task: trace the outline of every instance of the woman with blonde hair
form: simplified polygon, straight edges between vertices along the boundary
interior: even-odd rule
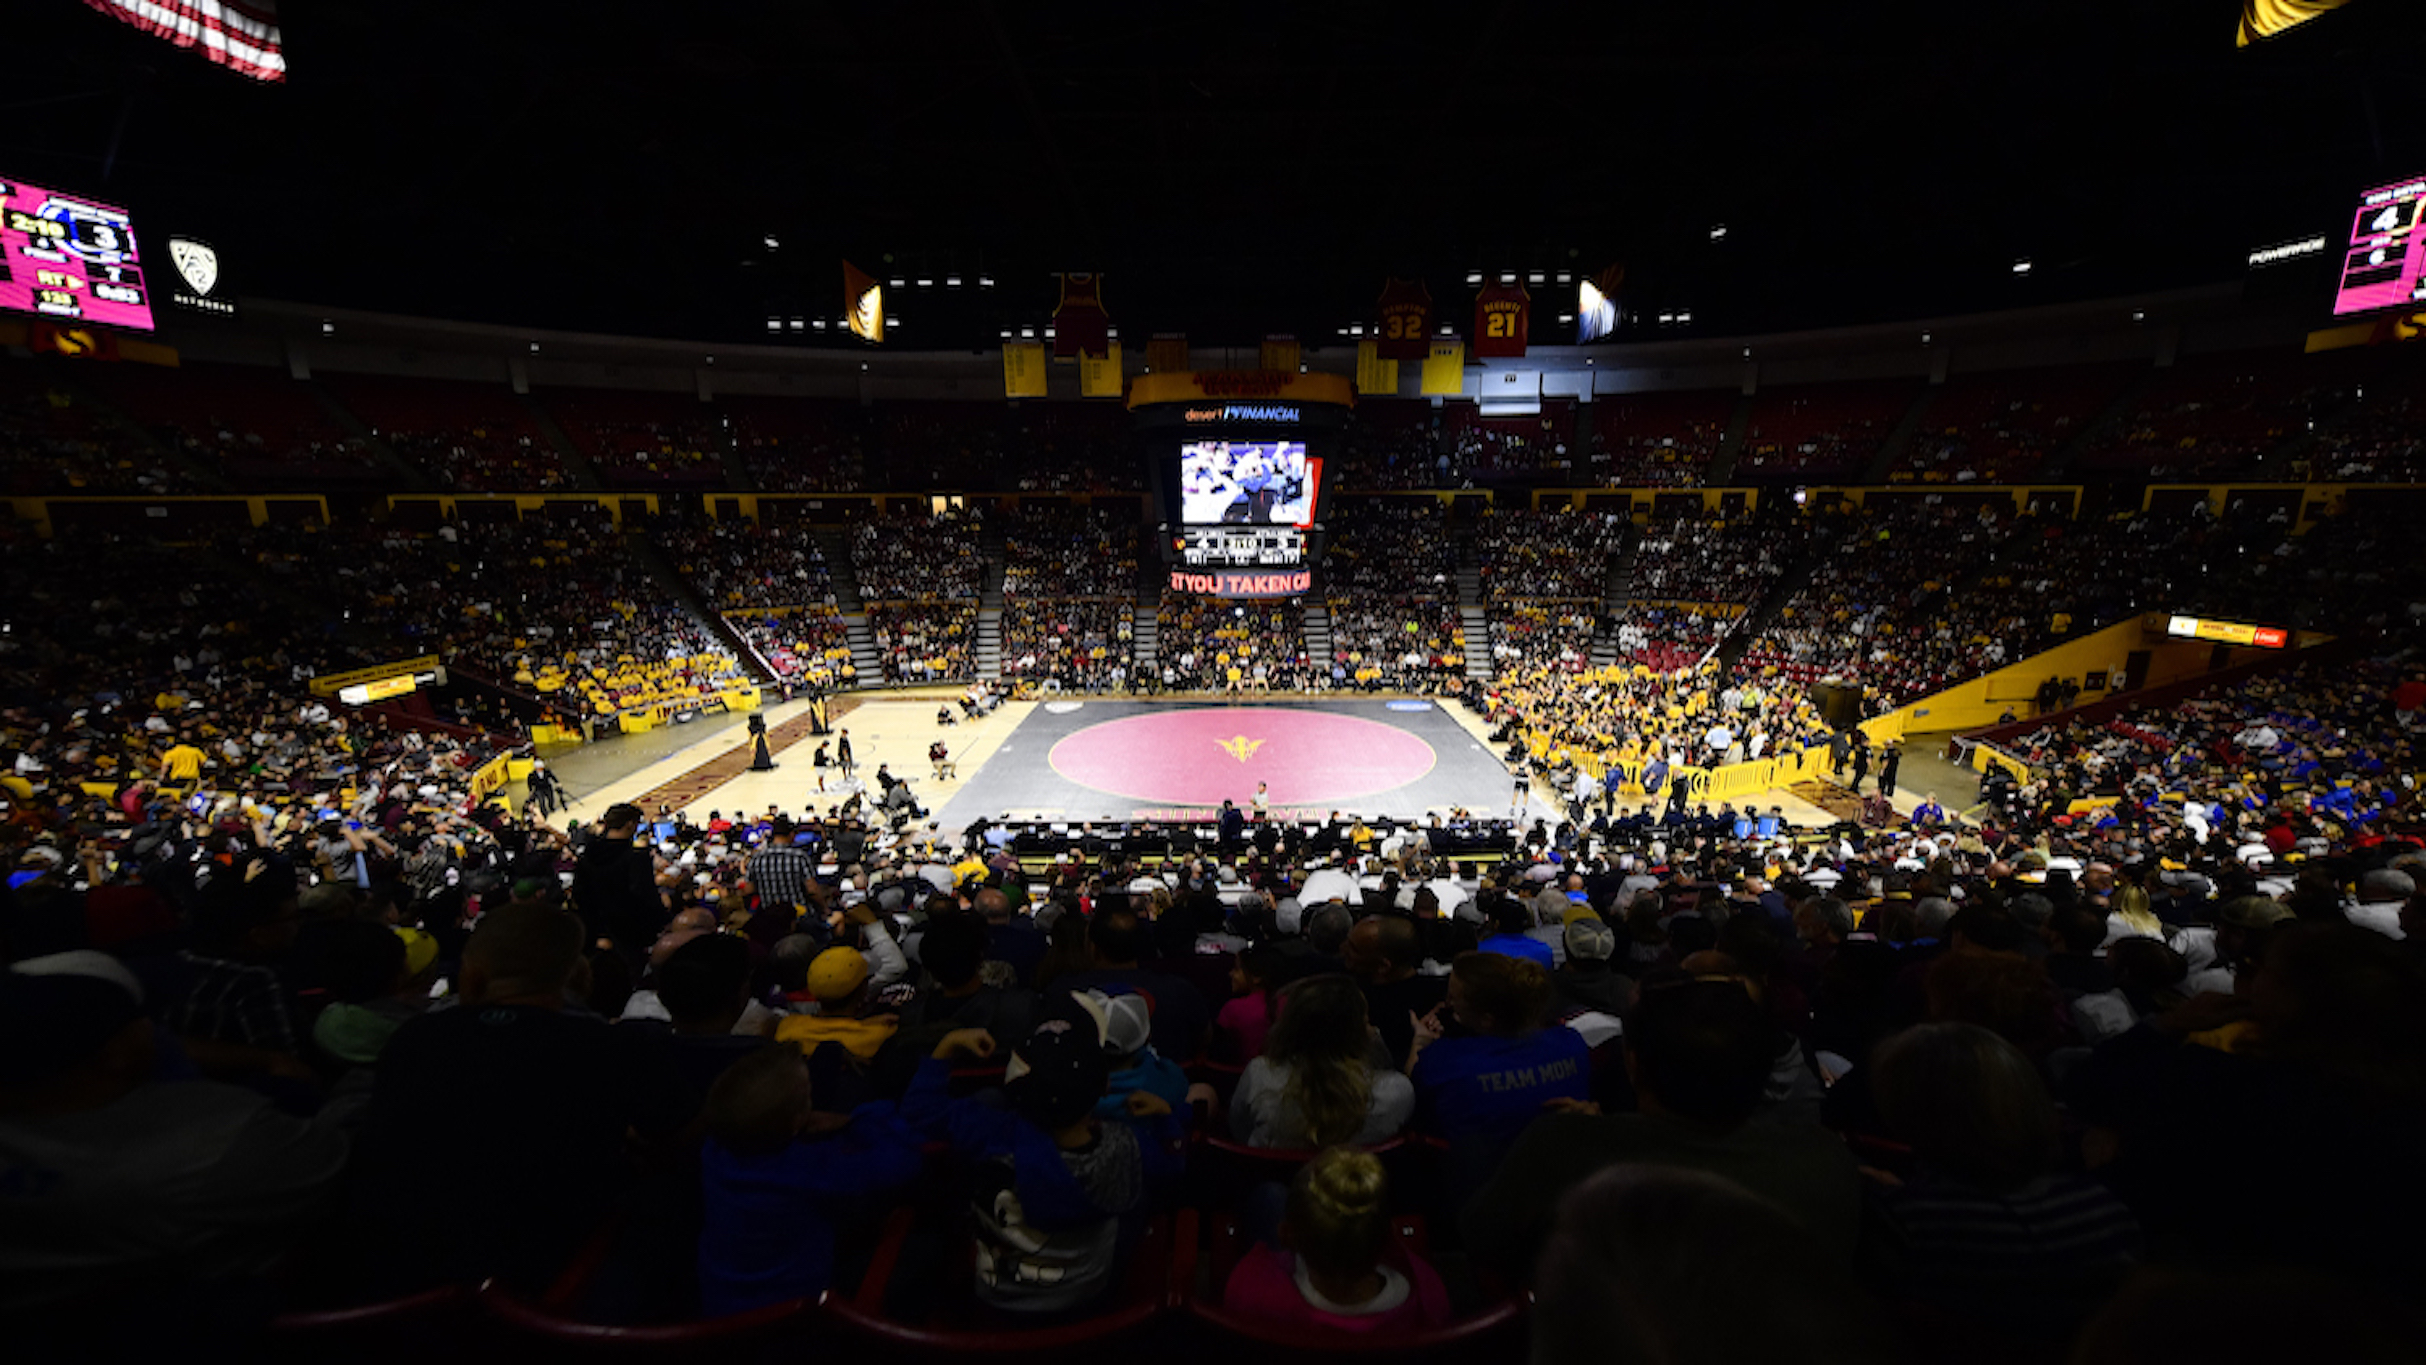
[[[1369,1144],[1386,1140],[1401,1129],[1414,1112],[1414,1088],[1405,1076],[1371,1065],[1371,1035],[1363,993],[1349,976],[1330,974],[1302,979],[1279,993],[1277,1017],[1267,1037],[1262,1055],[1248,1064],[1233,1095],[1230,1120],[1234,1136],[1255,1147],[1305,1150],[1344,1143]]]
[[[1392,1236],[1387,1200],[1387,1175],[1376,1156],[1346,1148],[1331,1148],[1304,1166],[1290,1187],[1275,1239],[1258,1243],[1234,1268],[1224,1288],[1222,1307],[1232,1314],[1338,1331],[1379,1334],[1440,1328],[1452,1322],[1453,1310],[1439,1275]]]

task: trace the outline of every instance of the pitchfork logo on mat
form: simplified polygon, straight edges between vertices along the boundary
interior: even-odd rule
[[[1258,739],[1249,739],[1241,735],[1224,740],[1214,740],[1217,745],[1242,764],[1249,760],[1265,741]]]

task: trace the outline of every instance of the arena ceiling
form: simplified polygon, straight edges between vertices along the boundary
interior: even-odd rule
[[[839,260],[937,286],[896,295],[897,346],[975,349],[1050,312],[1054,270],[1100,270],[1123,337],[1178,330],[1207,345],[1290,331],[1319,346],[1367,316],[1384,275],[1426,277],[1443,318],[1467,326],[1467,272],[1628,269],[1629,340],[1672,336],[1653,316],[1688,308],[1702,334],[1853,324],[2230,279],[2252,245],[2338,228],[2357,188],[2426,169],[2426,123],[2405,80],[2421,20],[2408,0],[2366,0],[2247,51],[2232,45],[2238,0],[1790,3],[1435,4],[1318,0],[1283,5],[816,3],[287,2],[287,85],[254,85],[65,0],[12,4],[10,82],[0,94],[0,171],[129,205],[139,228],[208,238],[242,292],[399,313],[641,335],[763,340],[766,317],[839,313]],[[1557,340],[1560,299],[1536,290],[1535,341]]]

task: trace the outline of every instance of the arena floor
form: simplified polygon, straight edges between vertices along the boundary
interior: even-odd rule
[[[883,764],[902,777],[946,829],[963,827],[980,816],[1067,820],[1208,817],[1224,797],[1247,805],[1259,781],[1268,783],[1275,812],[1409,817],[1458,805],[1499,815],[1510,810],[1511,786],[1476,717],[1419,699],[1095,701],[1008,702],[982,720],[938,727],[935,714],[959,689],[939,688],[847,698],[836,723],[850,731],[863,783]],[[694,819],[777,808],[794,815],[831,810],[861,785],[811,764],[819,740],[805,734],[805,704],[789,702],[765,712],[779,767],[773,772],[749,773],[747,737],[737,719],[657,731],[544,753],[572,796],[571,817],[592,819],[617,800],[687,810]],[[1779,805],[1796,825],[1826,824],[1832,816],[1782,789],[1756,797],[1758,806]],[[1908,761],[1907,780],[1893,803],[1906,810],[1919,801],[1931,765]],[[927,746],[940,737],[958,765],[956,777],[937,780],[926,758]],[[1553,799],[1537,786],[1531,813],[1551,815]],[[1949,808],[1965,797],[1948,790]]]

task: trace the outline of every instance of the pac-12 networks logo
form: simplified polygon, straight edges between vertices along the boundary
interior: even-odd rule
[[[1219,407],[1187,409],[1184,420],[1193,423],[1242,422],[1295,423],[1300,420],[1300,409],[1294,406],[1271,404],[1227,404]]]

